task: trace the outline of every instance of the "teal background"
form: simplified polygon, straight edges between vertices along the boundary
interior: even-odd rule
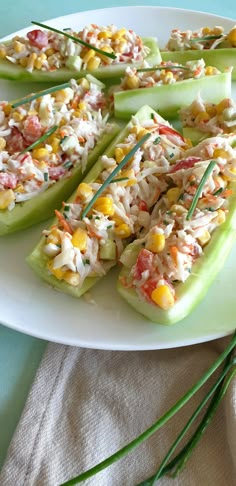
[[[0,325],[0,469],[6,455],[7,449],[23,408],[31,384],[47,343],[41,340],[8,329]],[[101,0],[86,2],[78,0],[56,1],[43,0],[30,2],[26,0],[0,0],[0,37],[4,36],[29,25],[31,20],[41,21],[56,17],[90,9],[120,6],[138,6],[142,5],[153,6],[175,7],[203,11],[232,18],[236,17],[232,0],[224,1],[198,0],[197,4],[189,1],[150,1],[146,2],[142,0],[118,1]]]

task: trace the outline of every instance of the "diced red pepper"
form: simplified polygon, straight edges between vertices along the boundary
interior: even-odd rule
[[[138,202],[138,207],[140,211],[144,211],[148,212],[148,207],[145,201],[144,200],[140,200],[139,204]]]
[[[200,157],[187,157],[189,158],[179,160],[176,164],[172,166],[169,172],[172,173],[182,169],[188,169],[194,166],[196,162],[198,162],[202,160]]]
[[[168,126],[161,124],[159,124],[159,134],[162,135],[173,135],[179,137],[184,143],[185,141],[185,140],[183,136],[178,132],[172,128]]]
[[[40,49],[48,46],[48,38],[47,34],[43,31],[39,29],[35,29],[27,33],[27,36],[29,40],[30,44]]]
[[[146,270],[151,270],[153,266],[153,260],[154,256],[153,253],[148,250],[144,248],[139,252],[139,253],[135,267],[134,272],[134,278],[139,280],[142,276],[142,273]]]
[[[2,172],[1,174],[0,172],[0,186],[3,186],[3,188],[7,188],[14,189],[17,185],[18,178],[16,174],[12,173],[6,173]]]

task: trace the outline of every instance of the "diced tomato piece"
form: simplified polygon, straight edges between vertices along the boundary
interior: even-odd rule
[[[18,185],[17,184],[18,179],[16,174],[12,173],[6,173],[2,172],[1,174],[0,172],[0,186],[3,186],[4,190],[5,188],[16,189],[14,188]]]
[[[59,167],[53,167],[49,168],[49,175],[50,179],[54,180],[58,180],[59,178],[65,174],[65,168],[61,166],[57,166]]]
[[[39,29],[35,29],[27,33],[27,37],[32,45],[39,48],[40,49],[48,46],[48,36],[46,33]]]
[[[42,133],[42,128],[39,119],[37,115],[31,115],[24,121],[24,125],[23,134],[25,140],[29,145],[33,143],[41,137]]]
[[[172,173],[182,169],[188,169],[194,166],[196,162],[198,162],[202,160],[201,158],[197,157],[187,157],[189,158],[179,160],[176,164],[172,166],[169,172]]]
[[[7,149],[10,154],[12,154],[16,152],[20,152],[25,149],[27,145],[25,141],[23,136],[16,127],[13,127],[12,130],[11,134],[8,138],[7,136]]]
[[[148,213],[148,207],[145,201],[144,200],[140,200],[139,204],[138,202],[138,207],[140,211],[147,211]]]
[[[173,135],[179,137],[184,143],[185,141],[185,140],[183,136],[178,132],[172,128],[168,126],[161,124],[159,124],[159,134],[162,135]]]
[[[139,252],[139,253],[136,264],[135,265],[134,274],[134,278],[139,280],[142,276],[142,273],[146,270],[151,270],[153,266],[153,260],[154,256],[153,253],[148,250],[144,248]]]

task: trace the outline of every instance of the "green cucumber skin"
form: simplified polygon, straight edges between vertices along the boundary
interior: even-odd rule
[[[206,132],[202,132],[202,131],[196,128],[190,127],[183,127],[182,132],[184,137],[190,139],[193,144],[195,145],[207,138],[211,137],[211,134]]]
[[[51,285],[54,288],[65,293],[69,294],[74,297],[80,297],[102,277],[87,277],[80,289],[69,285],[66,281],[61,281],[51,274],[47,268],[47,258],[43,252],[44,238],[42,237],[39,242],[30,255],[26,259],[27,262],[38,275],[41,278]],[[105,151],[104,155],[110,157],[114,154],[114,150],[117,144],[124,140],[129,131],[132,122],[129,122],[116,137]],[[84,179],[83,181],[89,183],[95,181],[101,172],[103,165],[100,157]],[[139,111],[136,116],[141,122],[150,117],[151,113],[155,113],[149,106],[143,106]],[[73,193],[68,201],[73,201],[74,197]],[[160,116],[159,118],[160,122],[165,122]],[[116,265],[117,261],[114,261],[114,266]]]
[[[219,49],[207,50],[197,50],[175,51],[161,51],[162,59],[164,61],[168,61],[177,62],[181,64],[185,63],[185,62],[199,59],[203,59],[207,65],[215,66],[217,68],[222,72],[226,69],[232,66],[234,68],[232,74],[232,79],[236,80],[236,48],[217,48]]]
[[[119,127],[114,125],[112,131],[108,134],[103,135],[94,148],[88,157],[86,170],[82,173],[82,169],[74,167],[71,172],[71,176],[67,178],[63,178],[45,191],[30,200],[17,204],[12,211],[0,211],[0,236],[25,229],[47,219],[52,216],[55,208],[60,208],[62,201],[68,198],[75,189],[82,178],[89,171],[100,155],[106,148],[119,130]]]
[[[134,290],[124,288],[118,279],[117,287],[118,291],[126,301],[140,313],[155,323],[163,325],[171,325],[184,319],[205,296],[210,286],[222,268],[236,240],[236,193],[230,197],[229,206],[229,211],[226,221],[216,229],[209,244],[206,247],[203,254],[193,266],[192,273],[184,283],[180,283],[176,288],[176,302],[170,310],[165,311],[154,305],[140,300]],[[123,267],[119,277],[124,277],[129,275],[129,269]],[[232,183],[230,188],[236,189],[236,183]]]
[[[227,72],[212,76],[205,76],[204,78],[184,80],[175,84],[157,86],[150,88],[143,88],[116,92],[114,95],[114,103],[115,117],[124,119],[129,118],[144,104],[150,105],[155,110],[163,116],[167,118],[171,118],[177,116],[179,109],[192,103],[200,91],[203,99],[213,103],[217,103],[223,99],[231,96],[231,73]]]
[[[35,70],[32,72],[28,72],[22,67],[13,64],[5,60],[0,60],[0,78],[25,82],[25,81],[40,82],[48,82],[57,83],[70,80],[72,78],[79,79],[89,74],[96,76],[96,78],[101,79],[121,77],[124,73],[126,69],[130,64],[107,66],[99,68],[94,71],[83,70],[79,71],[66,69],[66,68],[57,70],[50,72]],[[152,66],[161,62],[161,56],[156,39],[151,37],[142,38],[145,45],[150,48],[150,53],[146,58],[147,62]],[[141,63],[135,63],[131,65],[139,67]]]

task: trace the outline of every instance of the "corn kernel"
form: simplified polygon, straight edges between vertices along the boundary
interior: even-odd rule
[[[90,184],[85,183],[81,182],[83,183],[80,183],[77,189],[76,196],[80,198],[84,201],[86,201],[91,197],[93,193],[92,188],[88,185]]]
[[[86,103],[81,101],[78,106],[80,110],[85,110],[87,107]]]
[[[226,98],[221,101],[221,102],[216,105],[217,114],[220,115],[224,110],[225,109],[229,107],[230,107],[230,99]]]
[[[71,99],[71,89],[67,90],[67,88],[61,90],[59,90],[52,94],[57,102],[59,102],[68,103]]]
[[[216,158],[220,157],[224,159],[229,160],[231,159],[231,155],[226,150],[218,148],[216,148],[213,153],[213,157]]]
[[[18,184],[15,189],[15,192],[20,193],[24,193],[25,191],[24,186],[22,184]]]
[[[20,64],[22,67],[26,67],[28,62],[28,58],[27,57],[23,57],[25,58],[22,58],[19,60]]]
[[[32,151],[32,157],[38,160],[44,160],[47,156],[48,158],[49,153],[47,149],[43,148],[37,148]]]
[[[59,280],[63,280],[66,272],[59,268],[56,268],[56,269],[53,267],[54,259],[50,260],[49,260],[47,264],[47,267],[52,274]]]
[[[149,131],[144,128],[140,128],[139,130],[136,139],[137,137],[137,141],[141,140],[141,138],[145,136],[148,132]],[[128,151],[130,151],[132,147],[128,149],[130,150]]]
[[[82,78],[82,79],[78,81],[78,83],[84,90],[88,90],[90,86],[89,82],[86,78]]]
[[[46,56],[50,57],[51,56],[54,54],[55,54],[56,51],[52,48],[48,48],[45,52]]]
[[[115,40],[122,38],[126,33],[127,32],[126,28],[122,28],[120,29],[115,33],[113,34],[112,38]]]
[[[202,32],[203,36],[209,35],[211,31],[210,27],[207,26],[202,28]]]
[[[0,47],[0,59],[5,59],[7,54],[6,51],[7,50],[3,47]]]
[[[107,30],[105,31],[103,31],[99,32],[97,37],[99,38],[97,39],[107,39],[112,37],[112,32]]]
[[[171,82],[174,77],[174,76],[173,72],[167,72],[165,78],[165,82]]]
[[[0,191],[0,210],[2,210],[7,209],[10,204],[15,200],[15,195],[12,189],[5,189],[7,190]]]
[[[94,203],[93,207],[95,210],[100,212],[107,216],[112,216],[114,213],[114,208],[112,199],[108,197],[104,196],[105,197],[99,197]]]
[[[216,116],[217,113],[216,106],[217,105],[211,104],[207,106],[206,109],[206,110],[210,117],[212,117]]]
[[[15,121],[18,122],[22,121],[24,117],[23,115],[16,111],[12,113],[12,116]]]
[[[229,41],[233,47],[236,47],[236,27],[234,27],[229,33],[227,37]]]
[[[215,71],[215,68],[211,66],[206,66],[205,71],[205,75],[213,75]]]
[[[101,59],[97,56],[96,56],[89,60],[89,62],[87,64],[87,69],[90,70],[94,70],[98,68],[101,62]]]
[[[139,86],[140,82],[138,76],[134,75],[130,76],[129,75],[126,79],[125,83],[125,87],[129,89],[137,89]]]
[[[37,70],[41,69],[41,68],[43,64],[43,63],[47,58],[46,54],[42,53],[38,56],[38,57],[36,61],[35,60],[35,65],[36,69],[39,69]]]
[[[113,59],[108,57],[105,55],[98,53],[97,56],[99,56],[99,57],[103,62],[107,64],[111,64],[113,61]],[[108,53],[112,53],[114,52],[112,48],[109,46],[104,46],[101,50],[104,52]]]
[[[211,237],[210,233],[206,230],[205,229],[201,235],[197,237],[198,240],[201,245],[201,246],[205,246],[207,244]]]
[[[83,58],[83,62],[85,63],[88,63],[95,55],[95,51],[93,49],[89,49],[86,53]]]
[[[128,238],[132,233],[130,227],[125,223],[123,223],[114,228],[114,232],[116,235],[117,236],[122,239]]]
[[[114,46],[115,52],[124,53],[126,49],[127,43],[125,39],[121,38]]]
[[[205,122],[209,120],[210,119],[210,115],[205,111],[201,112],[196,116],[196,121],[197,123],[199,122],[203,122],[201,121]]]
[[[52,148],[52,153],[57,153],[59,149],[60,145],[60,139],[56,137],[52,137],[51,141],[50,142],[48,141],[50,144]]]
[[[54,229],[52,229],[46,239],[46,243],[50,243],[56,245],[62,244],[61,243],[60,231],[56,228]]]
[[[157,288],[152,291],[151,296],[152,300],[160,307],[164,310],[167,310],[173,307],[175,300],[173,295],[168,285],[163,284],[163,285],[158,286]]]
[[[32,70],[34,68],[35,62],[37,58],[37,54],[33,52],[34,53],[31,53],[27,60],[27,69]]]
[[[149,236],[146,244],[146,248],[150,251],[154,253],[159,253],[164,250],[165,244],[165,238],[164,234],[152,234],[150,235]]]
[[[226,218],[225,212],[223,210],[219,209],[218,211],[217,209],[217,216],[213,219],[213,223],[214,222],[219,225],[223,224],[225,222]]]
[[[80,251],[82,252],[86,250],[87,244],[87,232],[83,229],[79,227],[75,230],[75,231],[72,236],[72,240],[71,241],[74,247],[79,248]]]
[[[116,147],[114,151],[114,155],[117,163],[119,164],[123,159],[125,155],[124,150],[122,148],[118,147]]]
[[[128,187],[133,185],[137,183],[137,179],[135,178],[135,174],[133,169],[127,169],[129,170],[122,171],[119,176],[119,178],[128,178],[128,180],[120,181],[120,184],[124,187]]]
[[[26,50],[26,48],[25,44],[22,43],[16,40],[15,40],[13,44],[14,51],[18,53],[20,53]]]
[[[177,204],[174,204],[170,207],[170,211],[174,213],[178,216],[180,216],[188,211],[187,210],[186,208],[182,206]]]
[[[3,112],[4,110],[5,115],[9,115],[11,111],[12,108],[10,104],[9,103],[7,104],[3,107]]]
[[[112,221],[114,221],[116,226],[118,226],[124,223],[123,219],[119,216],[115,214],[112,216]]]
[[[80,282],[80,274],[78,272],[74,272],[70,270],[64,272],[63,280],[64,280],[68,283],[73,286],[78,286]]]
[[[2,137],[0,137],[0,151],[4,150],[4,149],[6,146],[6,140]]]
[[[178,201],[181,192],[180,189],[177,187],[173,187],[175,188],[170,188],[167,192],[167,198],[170,204],[175,203]]]

